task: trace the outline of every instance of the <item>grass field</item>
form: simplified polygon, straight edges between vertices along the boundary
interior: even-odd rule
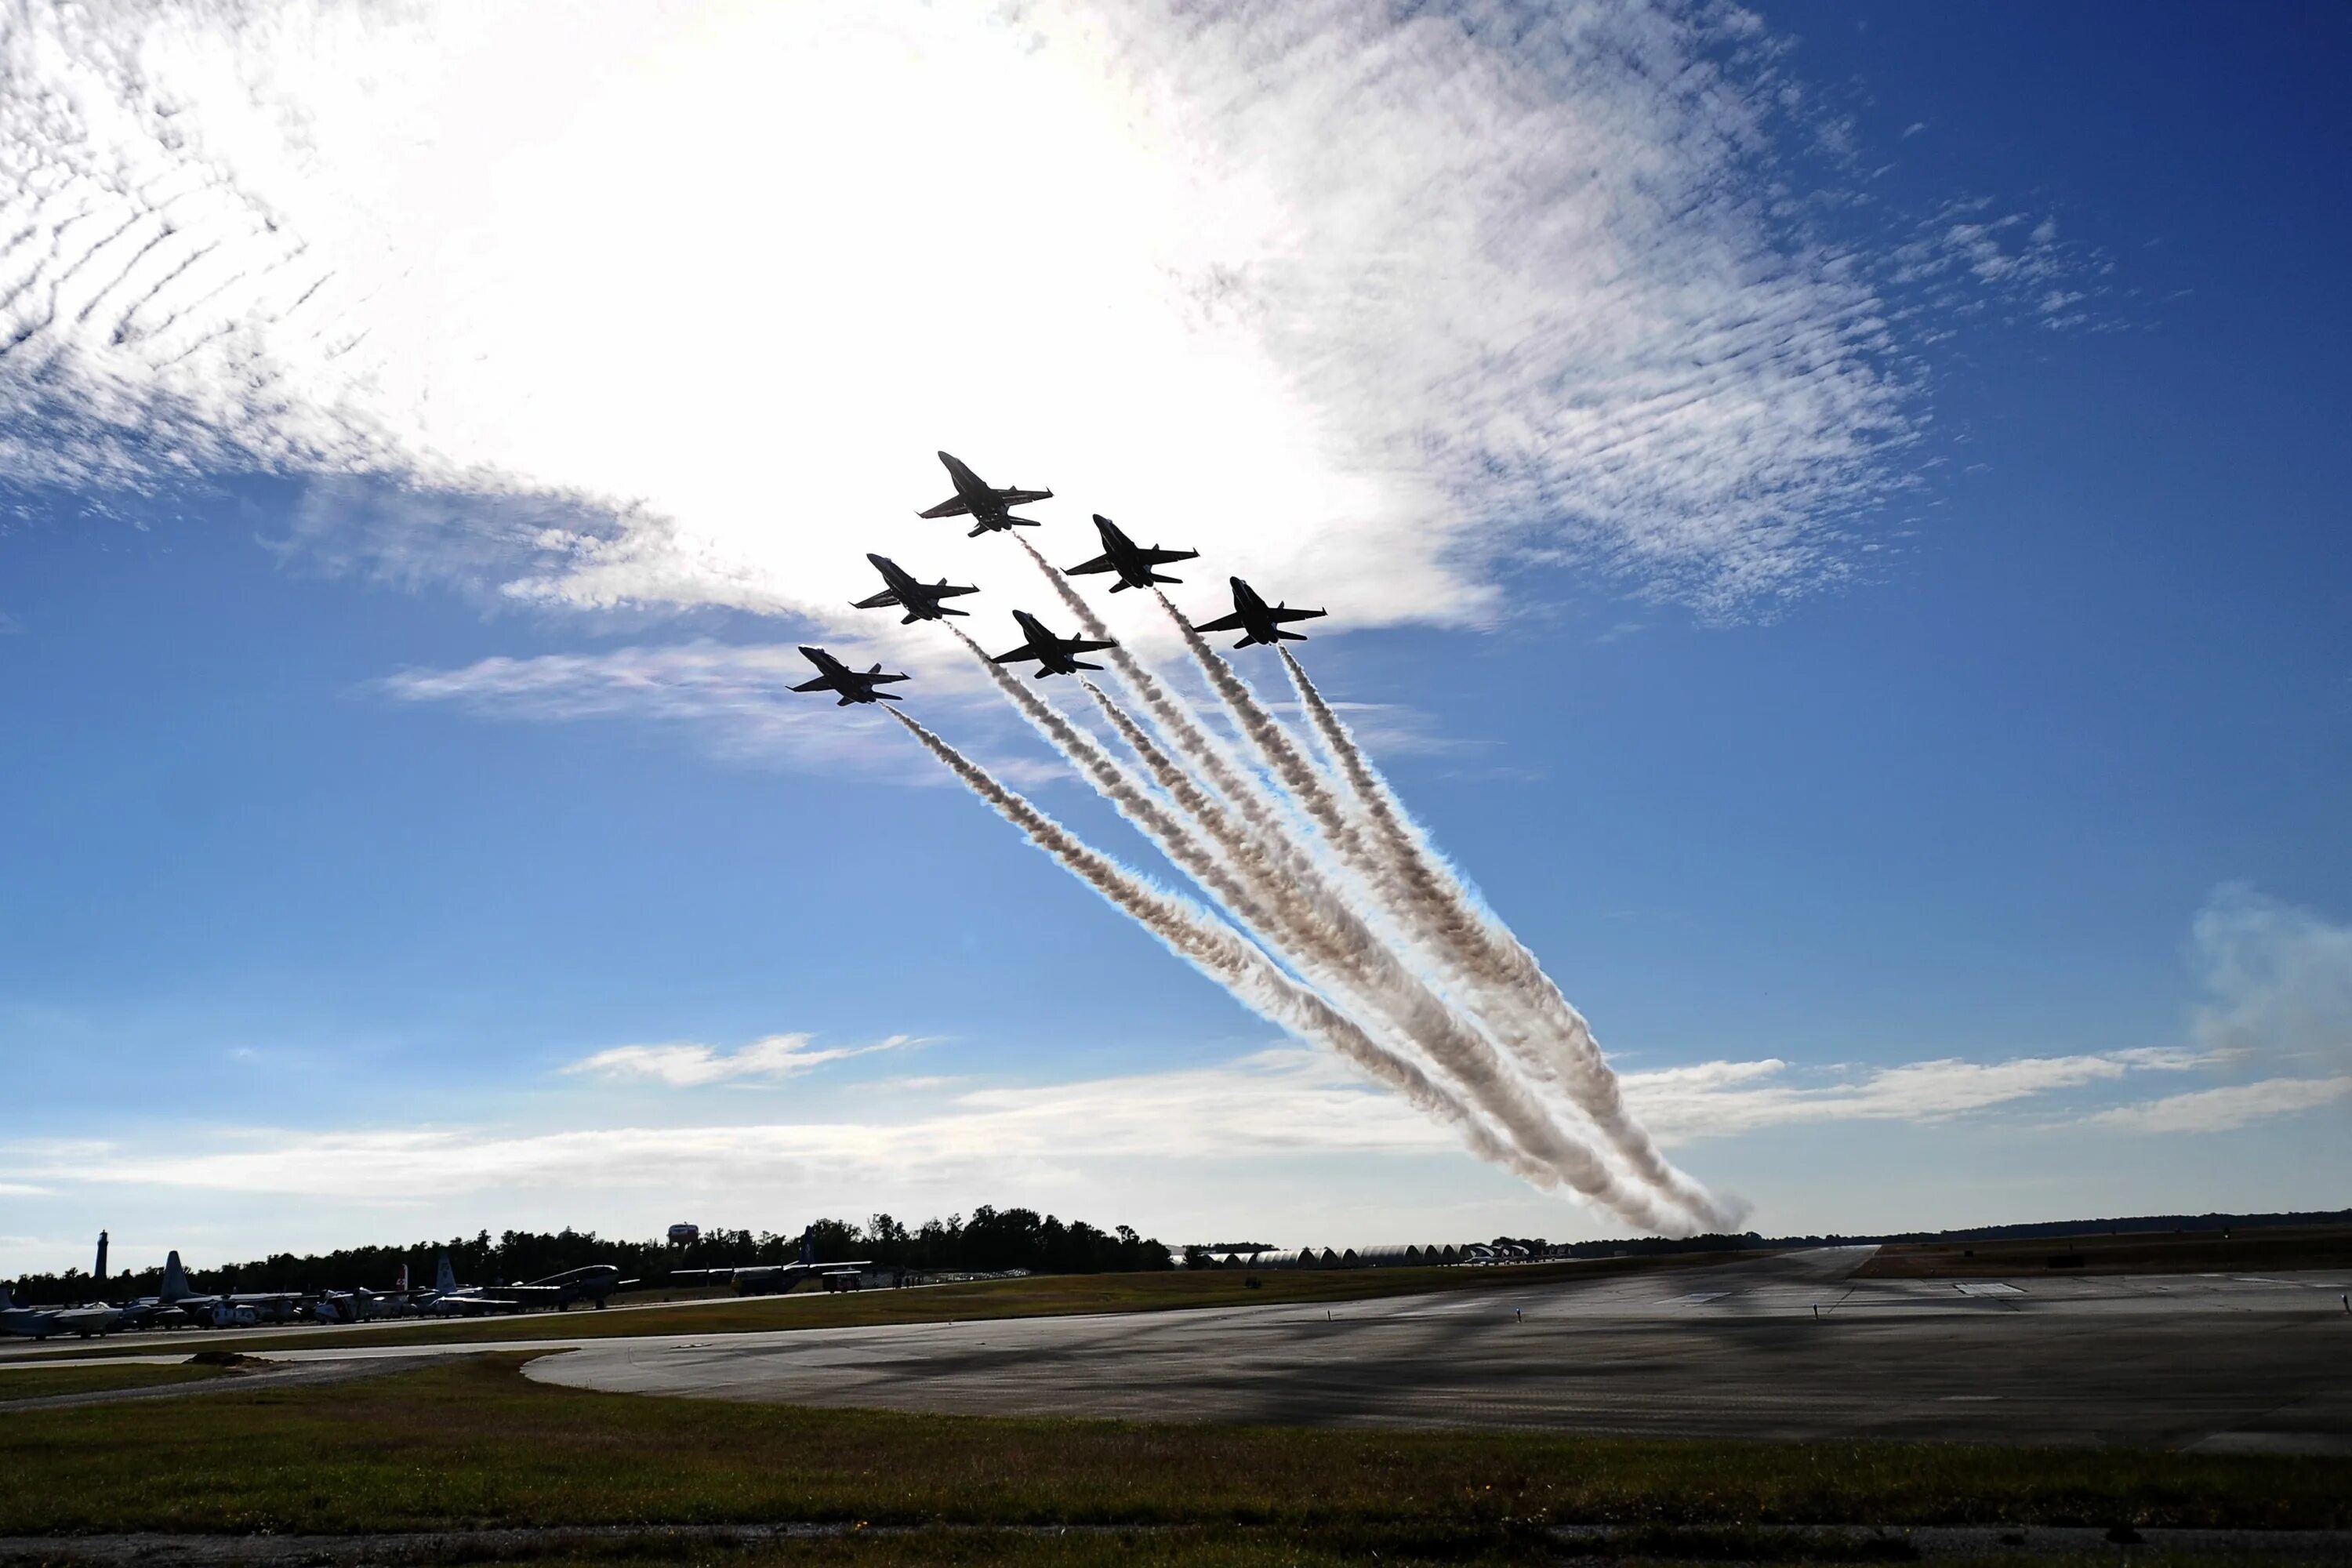
[[[735,1297],[616,1312],[589,1310],[390,1325],[356,1331],[239,1331],[232,1335],[204,1334],[205,1341],[256,1351],[367,1344],[464,1343],[686,1333],[722,1333],[1024,1317],[1159,1311],[1209,1307],[1339,1301],[1496,1285],[1499,1279],[1529,1285],[1644,1270],[1691,1268],[1762,1256],[1748,1252],[1693,1254],[1650,1258],[1601,1259],[1513,1267],[1507,1270],[1447,1268],[1244,1273],[1217,1270],[1032,1277],[907,1289],[832,1293],[806,1291],[785,1297]],[[153,1353],[151,1343],[118,1346],[114,1353]],[[104,1350],[84,1349],[58,1354],[105,1354]],[[173,1338],[194,1340],[198,1330]]]
[[[587,1393],[527,1382],[517,1370],[526,1354],[502,1352],[351,1384],[217,1391],[189,1405],[150,1403],[14,1412],[0,1426],[0,1534],[143,1530],[343,1533],[436,1528],[837,1521],[885,1525],[1110,1526],[1433,1532],[1476,1544],[1549,1524],[1748,1527],[1769,1523],[2168,1524],[2330,1528],[2352,1526],[2352,1460],[2110,1450],[2037,1450],[1874,1443],[1783,1444],[1612,1439],[1514,1433],[1387,1432],[926,1416]]]
[[[2149,1274],[2352,1268],[2352,1226],[2277,1227],[2237,1230],[2078,1235],[2066,1237],[1889,1245],[1857,1271],[1857,1278],[2007,1278],[2065,1274]]]
[[[206,1380],[224,1374],[226,1367],[182,1364],[163,1365],[131,1363],[108,1366],[46,1367],[35,1364],[0,1369],[0,1402],[75,1394],[110,1391]]]

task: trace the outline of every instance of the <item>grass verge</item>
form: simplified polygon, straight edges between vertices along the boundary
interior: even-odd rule
[[[120,1390],[205,1380],[222,1375],[228,1369],[211,1365],[129,1363],[101,1366],[56,1367],[30,1366],[0,1368],[0,1403],[16,1400]]]
[[[2352,1526],[2352,1459],[2120,1450],[2021,1449],[1855,1442],[1790,1444],[1618,1439],[1515,1433],[1411,1433],[914,1415],[588,1393],[532,1384],[517,1374],[524,1354],[500,1352],[333,1387],[259,1387],[208,1396],[199,1421],[164,1403],[19,1412],[0,1426],[0,1534],[145,1530],[342,1533],[442,1528],[842,1521],[890,1524],[1175,1526],[1466,1531],[1479,1538],[1559,1523],[1729,1528],[1769,1523],[1968,1523],[2338,1528]]]
[[[1859,1279],[2024,1278],[2070,1274],[2231,1273],[2352,1268],[2352,1226],[2170,1232],[2086,1233],[2056,1237],[1896,1244],[1885,1247],[1855,1273]]]

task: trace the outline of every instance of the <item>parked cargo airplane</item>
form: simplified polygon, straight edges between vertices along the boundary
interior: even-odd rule
[[[168,1253],[159,1295],[131,1302],[131,1311],[161,1318],[175,1311],[188,1321],[203,1326],[221,1327],[246,1326],[259,1322],[292,1321],[306,1300],[299,1292],[204,1293],[193,1289],[175,1248]]]
[[[439,1315],[478,1315],[515,1312],[531,1309],[567,1310],[573,1302],[586,1299],[601,1309],[614,1291],[638,1283],[633,1279],[623,1279],[616,1266],[598,1263],[521,1284],[461,1287],[456,1279],[451,1261],[446,1250],[438,1257],[435,1286],[429,1298],[419,1304],[422,1310]]]
[[[85,1338],[100,1336],[122,1325],[127,1313],[121,1309],[102,1304],[60,1308],[16,1307],[7,1288],[0,1284],[0,1332],[44,1340],[55,1334],[71,1334]]]
[[[873,1266],[871,1260],[850,1260],[822,1264],[816,1261],[813,1233],[805,1230],[801,1241],[799,1260],[793,1263],[673,1271],[668,1278],[673,1280],[696,1279],[732,1282],[739,1295],[786,1293],[808,1278],[824,1279],[826,1289],[856,1289],[859,1276]]]

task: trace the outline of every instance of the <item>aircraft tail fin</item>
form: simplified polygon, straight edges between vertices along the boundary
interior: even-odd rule
[[[440,1253],[437,1260],[435,1288],[436,1291],[446,1294],[455,1292],[457,1289],[453,1268],[449,1256],[446,1250]]]
[[[9,1287],[4,1282],[0,1282],[0,1310],[12,1310],[15,1305]]]
[[[160,1291],[161,1299],[167,1303],[194,1295],[178,1252],[174,1249],[168,1253]]]
[[[800,1259],[803,1264],[814,1266],[815,1262],[815,1246],[812,1229],[805,1228],[801,1241]]]

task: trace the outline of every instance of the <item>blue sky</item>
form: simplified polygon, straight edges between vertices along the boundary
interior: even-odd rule
[[[6,69],[84,105],[81,139],[1,116],[16,199],[0,440],[15,479],[0,535],[0,1038],[14,1108],[0,1126],[0,1268],[62,1267],[106,1224],[125,1262],[178,1245],[195,1259],[511,1224],[625,1231],[1024,1203],[1162,1236],[1350,1245],[1440,1236],[1609,1234],[1612,1221],[1475,1160],[1445,1131],[1241,1007],[995,820],[894,731],[784,691],[811,634],[917,671],[910,707],[1097,845],[1173,879],[943,647],[841,609],[871,547],[981,586],[983,642],[1047,600],[1004,543],[908,516],[945,493],[933,447],[1058,497],[1035,508],[1049,558],[1092,554],[1089,510],[1203,553],[1176,599],[1208,614],[1227,570],[1333,614],[1302,652],[1421,820],[1585,1014],[1672,1157],[1773,1231],[1860,1230],[2112,1213],[2340,1205],[2352,1092],[2352,575],[2346,567],[2340,160],[2352,27],[2330,8],[1934,11],[1764,5],[1727,26],[1668,13],[1220,15],[1182,36],[1054,7],[1009,24],[889,14],[634,22],[508,83],[529,25],[475,21],[426,40],[302,24],[143,37],[150,84],[109,76],[96,25],[46,18],[58,51]],[[814,107],[724,101],[736,60],[863,94],[993,84],[1025,106],[933,171],[925,98],[826,140]],[[372,110],[341,90],[360,47],[415,64]],[[1024,217],[1043,282],[963,224]],[[184,177],[158,105],[169,105],[226,179]],[[556,101],[633,106],[648,149]],[[421,153],[389,133],[424,101],[452,129]],[[252,104],[208,73],[243,55]]]

